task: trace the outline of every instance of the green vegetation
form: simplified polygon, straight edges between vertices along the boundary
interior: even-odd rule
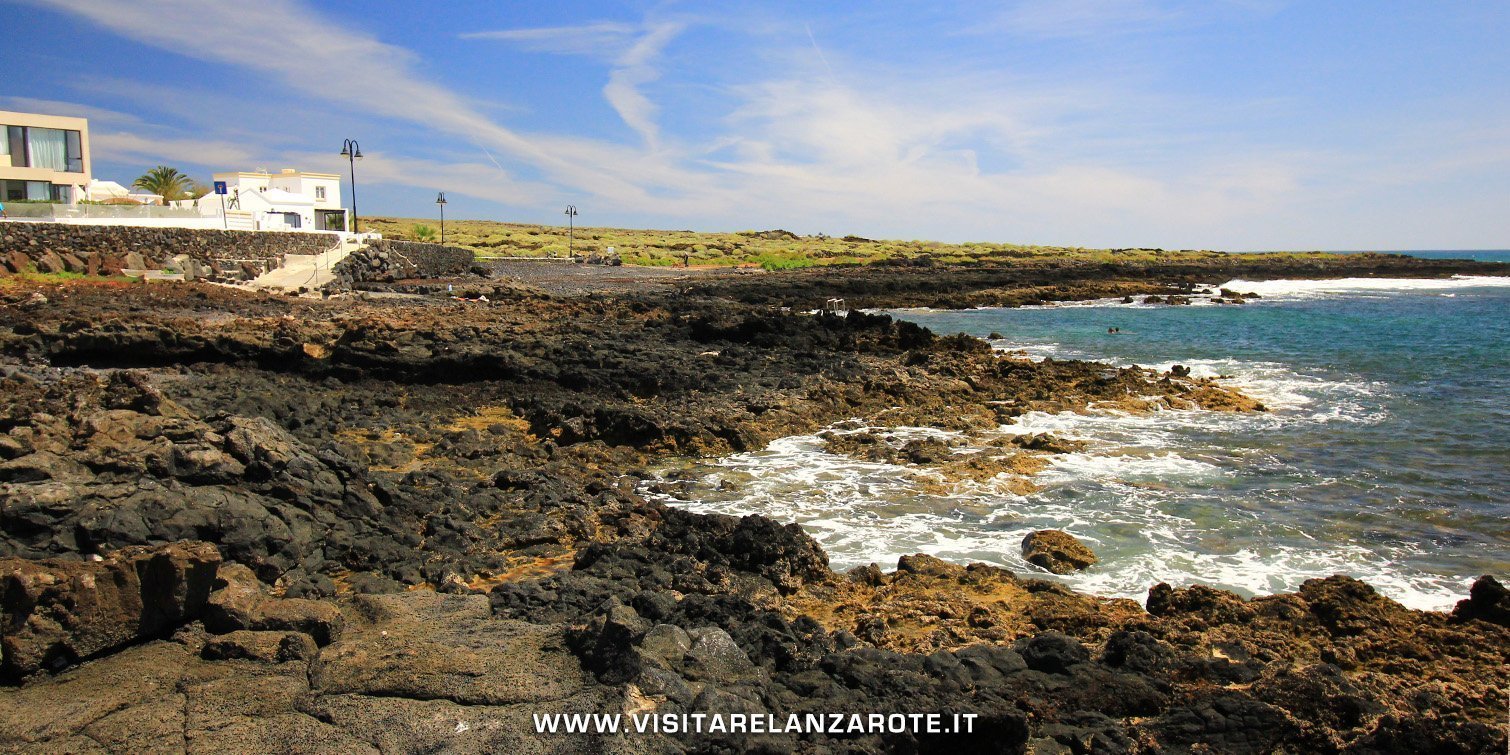
[[[433,242],[436,238],[436,229],[430,226],[421,224],[413,224],[411,231],[411,238],[416,241],[429,242]]]
[[[191,197],[191,190],[195,189],[195,183],[190,177],[171,167],[159,165],[133,181],[133,186],[149,193],[162,196],[164,203]]]
[[[627,265],[658,266],[758,266],[768,269],[788,269],[822,265],[864,264],[884,260],[927,258],[941,264],[1072,259],[1099,261],[1169,260],[1180,256],[1212,256],[1221,252],[1176,252],[1159,249],[1097,249],[976,242],[955,244],[926,241],[875,240],[858,237],[801,236],[781,230],[726,233],[577,227],[572,247],[577,254],[606,253],[611,246]],[[568,249],[567,228],[488,221],[446,220],[446,244],[472,250],[479,259],[514,257],[565,257]],[[422,240],[418,233],[425,220],[377,217],[363,219],[364,227],[392,239]]]
[[[14,275],[0,276],[0,285],[22,282],[54,284],[81,282],[116,283],[132,283],[141,279],[128,276],[111,276],[89,275],[82,273],[68,272],[44,273],[37,271],[34,265],[29,265],[21,272]]]
[[[809,267],[816,264],[816,260],[806,257],[765,253],[754,256],[750,261],[768,270],[795,269]]]

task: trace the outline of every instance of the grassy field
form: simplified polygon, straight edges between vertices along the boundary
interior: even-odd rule
[[[655,266],[692,265],[757,265],[770,270],[836,264],[860,264],[885,259],[929,256],[941,263],[1019,259],[1042,257],[1098,259],[1175,256],[1182,253],[1143,249],[1095,249],[990,243],[947,244],[938,242],[873,240],[856,237],[799,236],[780,230],[722,233],[577,227],[573,249],[580,254],[605,253],[612,246],[626,264]],[[473,250],[481,258],[566,256],[569,243],[566,227],[528,225],[493,221],[447,220],[446,243]],[[363,229],[382,232],[386,238],[415,240],[420,225],[438,231],[435,220],[377,217],[363,219]]]
[[[0,286],[13,287],[20,284],[33,283],[53,284],[88,283],[127,284],[139,282],[141,278],[126,276],[105,276],[66,272],[48,273],[38,272],[33,265],[15,275],[0,275]]]

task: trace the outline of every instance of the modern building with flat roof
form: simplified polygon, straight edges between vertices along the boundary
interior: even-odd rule
[[[86,118],[0,111],[0,203],[34,201],[62,204],[73,204],[84,198],[85,188],[91,180],[88,123]]]

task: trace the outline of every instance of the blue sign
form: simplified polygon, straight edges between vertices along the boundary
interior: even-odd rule
[[[228,194],[227,182],[223,181],[214,181],[214,193],[220,195],[224,195]]]

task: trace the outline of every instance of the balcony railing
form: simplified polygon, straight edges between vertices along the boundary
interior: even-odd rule
[[[32,203],[4,202],[6,215],[11,219],[39,220],[96,219],[169,219],[200,218],[201,214],[197,209],[146,205],[117,205]]]

